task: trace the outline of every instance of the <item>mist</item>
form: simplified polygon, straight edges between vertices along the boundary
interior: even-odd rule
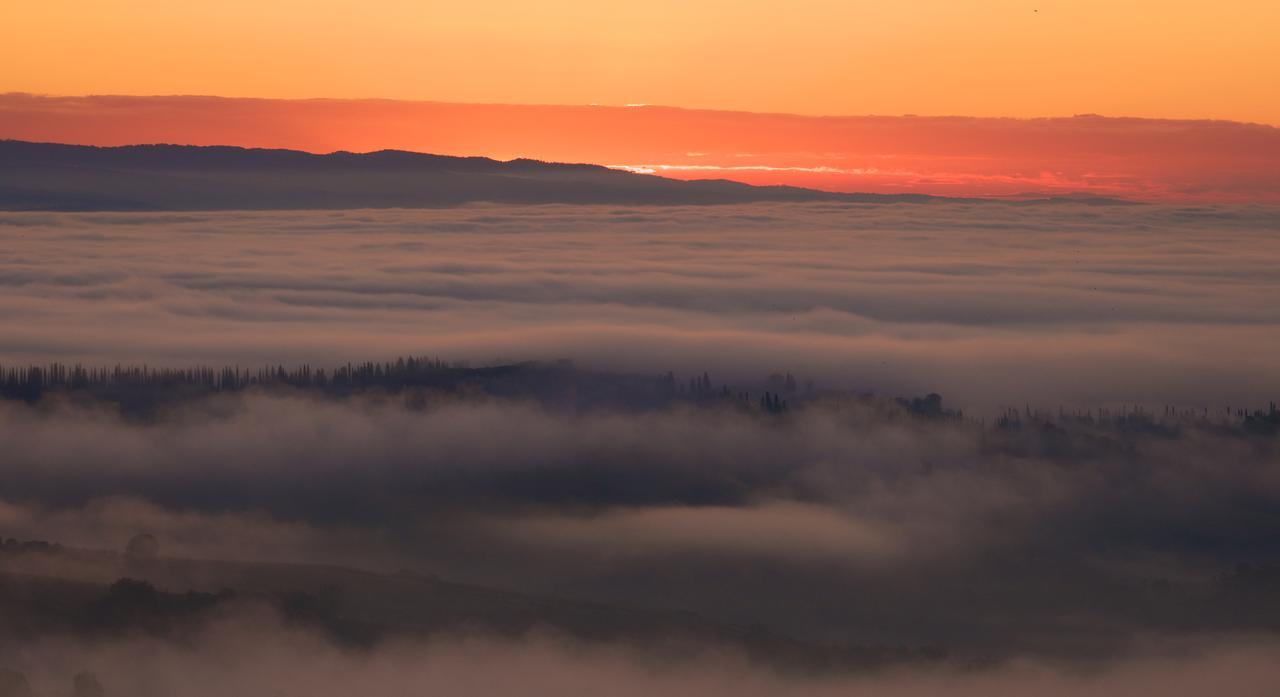
[[[960,695],[1103,695],[1152,694],[1197,696],[1221,689],[1235,695],[1263,695],[1280,676],[1276,660],[1280,651],[1272,640],[1237,638],[1187,646],[1151,645],[1115,665],[1083,667],[1021,661],[986,669],[945,666],[914,672],[892,670],[864,676],[820,676],[786,675],[763,670],[734,653],[704,646],[676,645],[651,651],[624,646],[587,646],[551,634],[520,641],[505,641],[465,635],[428,643],[400,643],[365,652],[340,648],[307,631],[285,626],[267,613],[243,611],[221,619],[201,631],[187,647],[140,637],[91,644],[53,640],[15,648],[12,657],[37,694],[67,694],[75,676],[88,676],[108,694],[187,697],[240,694],[339,696],[357,693],[379,696],[421,692],[445,692],[455,695],[529,694],[692,695],[886,695],[912,697],[944,693]]]
[[[970,203],[865,205],[810,203],[675,207],[473,205],[439,210],[0,214],[0,453],[0,685],[38,695],[401,694],[407,691],[647,694],[1007,694],[1258,693],[1275,680],[1280,610],[1280,366],[1273,355],[1280,342],[1280,213],[1271,207]]]
[[[119,550],[137,533],[154,533],[172,558],[347,566],[383,574],[406,572],[493,588],[643,608],[678,608],[733,625],[767,625],[803,641],[936,647],[975,657],[1106,655],[1146,634],[1200,635],[1271,628],[1280,618],[1268,610],[1280,591],[1271,575],[1280,533],[1271,513],[1280,502],[1275,424],[1258,431],[1194,415],[1161,422],[1034,421],[995,428],[976,419],[922,415],[891,399],[823,396],[776,414],[736,405],[679,405],[641,411],[573,411],[520,399],[376,394],[333,399],[299,391],[251,391],[198,399],[141,420],[107,403],[54,400],[0,404],[0,439],[6,443],[0,521],[9,537],[55,541],[73,548]],[[126,563],[24,553],[10,568],[97,583],[139,574],[166,589],[216,592],[228,582],[226,574],[177,567],[133,568]]]
[[[1270,349],[1280,338],[1277,294],[1280,216],[1274,208],[977,204],[895,205],[769,204],[680,208],[534,207],[471,206],[445,210],[179,214],[5,214],[0,221],[10,238],[0,269],[3,364],[56,360],[90,364],[317,364],[424,354],[476,363],[565,358],[604,369],[691,373],[714,368],[721,378],[740,380],[785,370],[827,386],[902,395],[937,391],[975,411],[1031,403],[1046,407],[1145,404],[1225,407],[1271,400],[1279,376]]]

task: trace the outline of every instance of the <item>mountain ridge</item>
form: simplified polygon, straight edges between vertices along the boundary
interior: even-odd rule
[[[992,202],[988,199],[964,199],[922,194],[839,193],[788,186],[759,186],[722,179],[684,181],[582,163],[557,163],[521,157],[505,161],[479,156],[452,156],[388,149],[362,153],[342,151],[320,154],[297,150],[213,145],[142,144],[119,146],[99,146],[0,140],[0,211],[136,211],[338,209],[363,208],[429,208],[482,202],[523,204],[705,205],[764,202],[926,203],[951,201]],[[1120,203],[1112,199],[1090,199],[1089,203]]]

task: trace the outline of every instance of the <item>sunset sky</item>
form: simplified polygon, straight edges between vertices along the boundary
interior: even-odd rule
[[[171,110],[157,116],[164,128],[121,132],[119,104],[75,103],[78,124],[58,130],[49,114],[24,101],[15,115],[11,97],[0,111],[0,136],[109,144],[157,140],[320,149],[398,147],[456,154],[584,160],[683,177],[723,176],[759,183],[788,183],[842,190],[921,190],[1002,195],[1028,190],[1101,192],[1152,198],[1274,199],[1274,182],[1253,175],[1274,168],[1276,128],[1254,129],[1242,151],[1254,161],[1221,163],[1218,125],[1148,123],[1146,150],[1119,160],[1074,152],[1079,128],[1031,128],[1009,121],[987,123],[983,131],[1008,123],[1023,146],[989,153],[973,143],[901,152],[885,149],[875,129],[774,116],[947,115],[1022,119],[1079,114],[1280,125],[1280,53],[1274,46],[1280,3],[1261,0],[1107,2],[1099,0],[740,1],[622,0],[606,3],[494,0],[454,3],[401,0],[225,0],[174,3],[151,0],[48,0],[8,4],[0,13],[0,91],[41,95],[204,95],[285,100],[312,98],[573,107],[556,111],[497,115],[491,107],[475,126],[471,114],[449,127],[386,102],[347,102],[321,110],[286,101],[248,102],[229,111]],[[613,115],[582,132],[581,107],[643,105],[754,113],[714,117],[717,127],[650,111],[643,117]],[[722,136],[726,121],[740,142],[702,142],[697,137]],[[664,128],[670,137],[648,151],[615,143],[653,142]],[[258,126],[233,121],[251,104]],[[913,121],[916,141],[938,123]],[[646,120],[641,134],[616,122]],[[972,136],[943,127],[948,139]]]
[[[1280,123],[1280,0],[0,0],[0,697],[454,696],[761,697],[1280,697]]]

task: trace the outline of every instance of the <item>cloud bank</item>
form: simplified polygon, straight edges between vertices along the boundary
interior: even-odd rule
[[[0,663],[46,693],[88,670],[114,694],[205,694],[280,685],[286,692],[402,694],[408,685],[483,695],[519,687],[534,693],[841,694],[1052,694],[1201,693],[1206,681],[1247,690],[1271,683],[1280,617],[1280,450],[1273,414],[1249,427],[1225,419],[1226,407],[1260,407],[1276,396],[1280,217],[1270,206],[868,205],[795,204],[674,208],[472,206],[440,210],[245,213],[1,215],[0,360],[7,366],[54,360],[101,365],[339,364],[415,353],[481,363],[544,358],[633,375],[711,376],[759,393],[776,373],[793,373],[806,396],[781,414],[717,400],[576,409],[516,395],[371,391],[347,396],[276,386],[166,400],[142,414],[75,392],[0,402],[0,534],[66,544],[58,554],[5,541],[0,561],[0,610],[53,615],[79,597],[86,606],[121,576],[140,576],[170,596],[142,594],[143,608],[215,603],[203,621],[176,639],[142,632],[23,633],[0,626]],[[883,646],[943,658],[861,674],[760,659],[751,642],[763,636],[804,656]],[[297,592],[337,618],[404,630],[354,646],[276,613],[268,599]],[[1094,410],[1138,403],[1180,408],[1172,419],[1066,420],[993,427],[1006,406]],[[918,415],[883,397],[940,392],[971,419]],[[113,554],[141,532],[159,539],[159,560]]]
[[[1027,404],[1099,406],[1136,402],[1220,408],[1266,404],[1280,381],[1270,348],[1280,341],[1280,312],[1273,301],[1280,283],[1280,213],[1269,207],[1124,207],[981,205],[873,206],[809,204],[690,208],[530,207],[475,206],[449,210],[183,214],[7,214],[0,217],[8,252],[0,262],[1,364],[56,359],[94,364],[332,364],[413,354],[476,362],[570,358],[585,365],[643,372],[716,373],[717,379],[743,381],[786,370],[824,386],[912,396],[934,390],[972,411]]]
[[[189,647],[140,638],[84,646],[66,642],[44,642],[18,647],[8,657],[40,695],[66,693],[76,677],[88,675],[109,694],[188,697],[259,693],[267,688],[280,695],[342,696],[357,693],[381,697],[419,691],[481,696],[516,693],[540,696],[576,694],[711,696],[767,695],[920,697],[942,693],[978,697],[1023,695],[1112,697],[1147,694],[1194,697],[1219,690],[1242,696],[1262,696],[1280,677],[1276,664],[1280,653],[1273,641],[1224,641],[1175,649],[1157,647],[1116,666],[1083,670],[1023,661],[994,670],[939,669],[916,672],[895,671],[864,677],[813,677],[780,675],[759,669],[735,654],[686,646],[660,657],[619,647],[586,647],[552,636],[521,642],[497,641],[466,637],[426,644],[402,643],[370,652],[345,651],[307,633],[281,626],[269,617],[250,614],[228,618],[205,630]]]
[[[685,610],[745,626],[757,623],[812,642],[943,647],[957,657],[1114,656],[1146,635],[1191,636],[1274,630],[1279,589],[1272,576],[1280,532],[1271,513],[1280,502],[1280,459],[1274,432],[1251,434],[1193,421],[1171,430],[1072,426],[994,431],[973,422],[913,418],[873,400],[817,402],[781,417],[729,408],[677,408],[644,413],[568,413],[517,401],[450,399],[423,405],[386,396],[334,399],[250,393],[193,402],[142,422],[96,404],[5,404],[0,415],[0,438],[6,443],[0,521],[7,537],[55,540],[74,547],[119,550],[138,532],[155,533],[170,556],[352,566],[389,573],[401,569],[510,590],[645,608]],[[8,569],[105,583],[132,570],[34,558]],[[171,590],[217,592],[229,577],[161,574]]]

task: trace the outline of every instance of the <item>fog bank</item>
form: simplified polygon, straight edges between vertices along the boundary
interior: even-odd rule
[[[723,378],[756,378],[781,369],[828,385],[897,394],[937,391],[975,411],[1030,402],[1047,406],[1134,403],[1226,406],[1274,399],[1280,376],[1270,348],[1280,342],[1280,215],[1275,208],[969,204],[874,206],[799,204],[688,208],[530,207],[475,206],[449,210],[183,214],[2,214],[0,221],[8,252],[0,263],[1,363],[57,359],[95,364],[311,363],[323,366],[358,359],[426,354],[475,362],[571,357],[583,365],[642,371],[715,372]]]

